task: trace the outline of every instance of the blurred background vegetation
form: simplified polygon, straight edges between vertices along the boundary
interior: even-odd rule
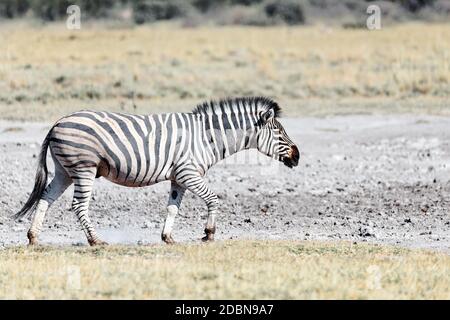
[[[280,101],[287,116],[375,112],[379,110],[449,114],[450,70],[450,0],[401,0],[379,1],[350,0],[68,0],[0,0],[0,118],[48,120],[81,108],[94,108],[145,113],[189,110],[200,101],[227,96],[266,95]],[[366,28],[367,8],[372,3],[381,7],[382,30],[371,31]],[[82,30],[66,29],[67,7],[75,3],[81,7]]]
[[[381,1],[365,0],[0,0],[0,19],[11,19],[23,17],[39,19],[45,21],[54,21],[67,17],[66,9],[69,5],[74,4],[79,5],[84,19],[109,19],[135,24],[151,23],[156,21],[177,19],[182,21],[187,26],[192,26],[204,24],[231,25],[253,25],[264,26],[282,24],[294,25],[301,24],[312,24],[316,22],[334,23],[350,27],[357,27],[365,21],[367,5],[372,4],[379,5],[383,13],[384,23],[394,23],[412,20],[433,21],[448,21],[450,14],[450,0],[385,0]]]

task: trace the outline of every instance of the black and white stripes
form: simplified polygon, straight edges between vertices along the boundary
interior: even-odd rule
[[[35,243],[45,214],[49,207],[64,191],[70,184],[74,183],[73,209],[80,221],[90,244],[104,244],[97,235],[88,217],[88,207],[95,178],[102,176],[111,181],[124,186],[136,187],[147,186],[167,179],[172,181],[166,220],[161,238],[166,242],[173,243],[171,235],[173,223],[186,188],[201,197],[208,206],[208,217],[205,240],[213,240],[215,229],[215,216],[218,210],[218,199],[205,183],[203,177],[209,168],[219,161],[241,150],[255,148],[263,153],[280,161],[290,167],[297,165],[299,158],[298,149],[290,139],[277,119],[281,110],[275,101],[262,97],[247,97],[208,102],[198,106],[192,113],[175,113],[148,115],[132,115],[108,112],[86,111],[79,111],[60,119],[53,127],[47,136],[40,159],[35,189],[24,207],[16,216],[22,216],[36,207],[36,211],[28,236],[31,244]],[[45,189],[42,182],[47,179],[45,156],[48,147],[51,152],[55,165],[55,177]]]

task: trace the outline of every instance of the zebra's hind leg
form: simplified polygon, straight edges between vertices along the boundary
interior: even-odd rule
[[[162,232],[161,237],[164,242],[168,244],[174,244],[175,242],[173,239],[171,234],[175,218],[179,210],[181,203],[185,190],[185,188],[180,186],[176,182],[172,182],[169,197],[167,208],[167,214]]]
[[[71,185],[72,181],[65,170],[55,161],[55,175],[53,179],[50,183],[46,188],[36,208],[32,221],[30,228],[28,231],[27,236],[29,241],[29,245],[36,245],[37,243],[38,236],[41,230],[43,221],[46,213],[51,205],[63,194],[67,187]]]
[[[107,243],[101,240],[98,236],[92,224],[88,215],[88,209],[91,196],[92,192],[93,185],[96,175],[96,168],[84,168],[75,171],[77,175],[72,177],[74,184],[74,193],[72,205],[72,208],[81,224],[83,230],[87,238],[88,242],[91,246],[98,245],[107,245]]]

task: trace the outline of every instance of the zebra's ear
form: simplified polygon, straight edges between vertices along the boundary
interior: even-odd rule
[[[275,117],[275,113],[273,109],[271,108],[270,108],[262,114],[262,119],[264,122],[268,122],[268,121],[273,119]]]

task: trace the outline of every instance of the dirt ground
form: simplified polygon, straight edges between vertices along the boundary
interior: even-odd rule
[[[288,133],[300,147],[301,161],[297,168],[289,169],[263,157],[256,157],[256,152],[244,152],[212,168],[207,178],[211,187],[219,196],[222,206],[218,221],[216,239],[271,239],[344,240],[392,244],[409,247],[437,249],[450,252],[450,117],[407,115],[354,115],[322,118],[281,119]],[[121,187],[99,178],[94,192],[90,215],[103,239],[111,243],[130,244],[158,243],[164,219],[169,186],[168,182],[145,188],[136,189]],[[51,123],[0,122],[0,246],[25,244],[29,221],[14,222],[11,217],[23,204],[32,188],[39,147]],[[71,193],[70,189],[54,204],[46,218],[40,239],[43,243],[85,245],[86,240],[74,215],[69,211]],[[187,192],[174,228],[174,239],[183,242],[198,242],[202,234],[207,210],[201,200]]]

